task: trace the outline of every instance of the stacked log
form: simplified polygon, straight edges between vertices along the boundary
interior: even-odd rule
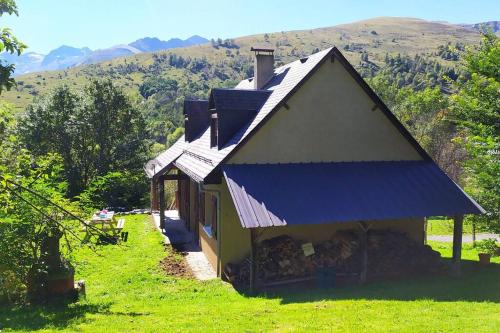
[[[315,269],[310,259],[304,255],[301,244],[288,236],[280,236],[278,237],[266,240],[260,243],[256,253],[257,275],[258,280],[263,281],[273,281],[301,277],[312,274]]]
[[[326,241],[316,245],[315,248],[315,254],[312,258],[315,267],[335,267],[340,271],[349,271],[352,269],[347,269],[351,260],[348,260],[355,255],[359,248],[358,239],[357,235],[353,232],[349,231],[342,231],[336,233],[331,240]]]
[[[359,230],[354,231],[339,231],[329,240],[314,245],[314,254],[306,256],[302,248],[303,242],[296,240],[286,235],[280,236],[260,242],[255,250],[255,256],[257,276],[256,277],[259,283],[273,282],[304,277],[313,276],[318,268],[335,267],[336,272],[340,274],[348,274],[359,273],[361,269],[361,250],[359,244]],[[433,272],[441,268],[440,255],[429,247],[416,242],[403,233],[390,230],[373,230],[368,232],[368,276],[392,275],[399,274]],[[226,274],[230,280],[237,284],[248,285],[250,273],[251,260],[248,258],[238,265],[231,265],[227,267]]]
[[[430,247],[416,242],[403,233],[389,230],[373,230],[368,232],[368,273],[373,276],[382,275],[402,275],[410,273],[422,273],[435,272],[442,268],[439,252],[435,251]]]

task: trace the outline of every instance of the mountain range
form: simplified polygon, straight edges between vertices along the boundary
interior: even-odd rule
[[[500,21],[487,21],[489,22],[485,22],[473,24],[461,24],[463,27],[481,31],[485,29],[491,29],[492,32],[496,33],[500,32]]]
[[[207,43],[208,39],[196,35],[184,40],[177,38],[173,38],[166,41],[161,40],[155,37],[147,37],[139,39],[129,44],[118,45],[104,49],[92,50],[87,47],[80,48],[64,45],[57,48],[51,51],[46,55],[34,52],[29,52],[25,53],[20,56],[4,53],[0,54],[0,59],[10,63],[15,64],[15,76],[19,75],[42,71],[59,70],[87,64],[91,64],[113,59],[119,57],[146,52],[152,52]]]

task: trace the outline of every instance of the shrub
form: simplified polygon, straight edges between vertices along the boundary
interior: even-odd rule
[[[135,208],[141,208],[145,206],[147,202],[147,197],[149,189],[147,181],[142,171],[126,171],[122,172],[110,172],[102,176],[97,177],[79,197],[81,206],[87,209],[101,209],[105,207],[123,207],[127,210],[131,210]]]
[[[476,249],[477,249],[479,253],[485,253],[489,254],[493,256],[498,255],[499,251],[500,248],[496,245],[496,240],[493,238],[489,238],[491,239],[487,239],[477,242],[476,245]]]

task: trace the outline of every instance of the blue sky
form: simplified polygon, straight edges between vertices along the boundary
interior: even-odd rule
[[[313,28],[328,26],[379,16],[401,16],[462,23],[473,23],[500,19],[500,0],[360,0],[356,1],[342,0],[286,0],[219,0],[178,0],[174,1],[166,0],[17,0],[20,13],[19,17],[0,17],[0,27],[10,26],[19,38],[29,46],[29,51],[33,51],[45,53],[63,44],[78,47],[88,46],[93,49],[103,48],[122,43],[128,43],[145,36],[154,36],[163,39],[174,37],[186,38],[195,34],[210,38],[227,38],[259,33]]]

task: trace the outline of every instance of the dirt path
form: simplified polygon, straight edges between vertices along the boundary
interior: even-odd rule
[[[181,250],[185,255],[186,262],[196,278],[200,280],[209,280],[218,277],[199,246],[195,242],[193,238],[193,234],[186,229],[185,224],[178,216],[177,211],[166,211],[165,214],[167,220],[166,223],[164,235],[166,244],[170,244]],[[153,214],[153,218],[158,229],[160,220],[159,214]]]
[[[453,240],[453,236],[451,235],[431,235],[427,236],[427,240],[433,241],[448,242],[452,242]],[[500,236],[495,234],[485,233],[478,233],[480,234],[476,234],[476,241],[492,238],[495,238],[497,242],[500,242]],[[462,242],[465,243],[472,243],[472,235],[470,234],[463,234],[462,237]]]

